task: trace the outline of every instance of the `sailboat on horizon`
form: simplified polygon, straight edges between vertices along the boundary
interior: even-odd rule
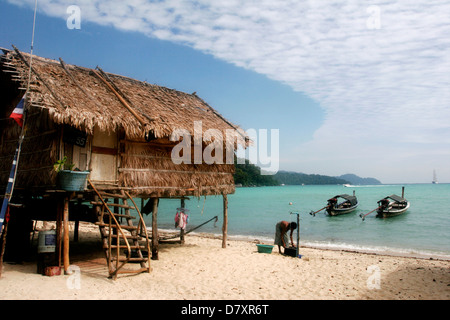
[[[433,170],[433,177],[432,184],[438,184],[437,177],[436,176],[436,172],[437,171]]]

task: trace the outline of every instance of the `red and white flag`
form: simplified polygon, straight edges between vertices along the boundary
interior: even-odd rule
[[[13,111],[10,116],[10,118],[13,118],[18,124],[18,125],[22,127],[23,125],[23,113],[25,100],[25,96],[24,96]]]

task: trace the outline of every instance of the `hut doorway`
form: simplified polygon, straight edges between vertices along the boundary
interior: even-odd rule
[[[117,181],[117,163],[118,139],[117,134],[104,131],[102,131],[97,126],[94,130],[94,134],[92,140],[90,171],[91,169],[90,178],[93,182],[102,183],[111,183],[115,184]]]

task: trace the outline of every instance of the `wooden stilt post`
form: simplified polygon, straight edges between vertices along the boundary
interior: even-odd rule
[[[58,201],[57,209],[56,226],[56,254],[58,266],[61,267],[62,263],[62,229],[63,213],[65,200],[61,201]]]
[[[184,239],[185,230],[183,229],[181,229],[180,232],[180,244],[184,244],[185,240]],[[181,208],[184,209],[185,207],[185,201],[183,197],[181,200]]]
[[[79,219],[75,220],[74,233],[74,242],[78,242],[79,238],[79,220],[77,220]]]
[[[157,216],[157,212],[158,208],[159,198],[152,198],[153,202],[152,219],[152,249],[152,260],[158,260],[158,253],[159,241],[158,237]]]
[[[64,260],[64,273],[68,275],[68,269],[70,264],[69,257],[69,201],[70,197],[68,196],[67,196],[64,201],[63,223],[64,233],[64,248],[63,252]]]
[[[226,248],[227,234],[228,216],[228,199],[226,194],[223,194],[223,225],[222,229],[223,233],[222,248]]]
[[[79,219],[79,215],[76,215],[75,219],[74,234],[74,242],[78,242],[79,238],[79,224],[80,220]],[[80,195],[78,195],[78,205],[80,209],[82,205],[82,196]]]

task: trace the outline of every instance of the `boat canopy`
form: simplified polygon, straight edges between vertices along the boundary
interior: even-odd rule
[[[336,195],[334,198],[336,198],[340,197],[350,202],[352,206],[356,205],[358,202],[356,196],[354,196],[346,194],[342,194],[340,195]],[[329,201],[333,198],[332,198],[327,201]]]
[[[402,203],[407,202],[407,200],[401,197],[394,194],[384,198],[385,199],[389,199],[389,198],[395,201],[395,202]]]

